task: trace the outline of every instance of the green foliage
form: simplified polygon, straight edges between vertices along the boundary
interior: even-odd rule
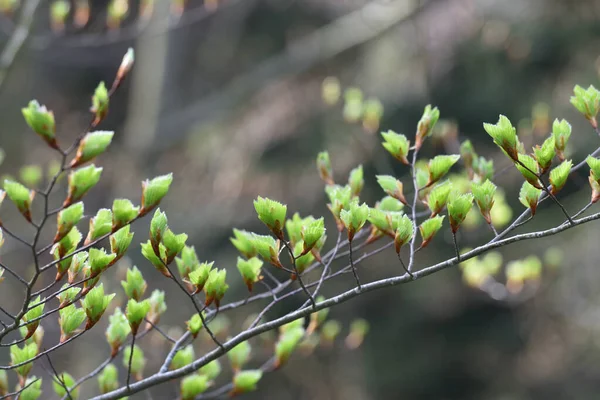
[[[161,175],[150,180],[146,180],[142,182],[142,197],[141,201],[142,207],[140,211],[140,215],[144,215],[150,211],[159,204],[163,197],[167,194],[173,179],[172,174]]]
[[[256,390],[258,382],[262,377],[263,374],[261,370],[247,370],[236,373],[233,379],[234,391],[237,394],[241,394]]]
[[[409,162],[407,158],[408,152],[409,152],[410,142],[405,135],[397,133],[391,130],[381,133],[384,140],[382,144],[385,149],[393,156],[399,161],[409,166]]]
[[[93,163],[88,166],[74,170],[69,174],[68,183],[69,188],[67,198],[64,204],[65,206],[82,199],[89,190],[97,184],[100,178],[103,168],[99,167],[97,168]]]
[[[111,355],[115,356],[119,348],[125,341],[131,331],[131,329],[127,317],[124,315],[119,307],[117,307],[109,318],[109,324],[106,330],[105,334],[112,351]]]
[[[21,380],[25,380],[25,379],[31,370],[33,366],[33,362],[26,362],[32,359],[37,355],[39,351],[38,347],[36,343],[32,343],[28,344],[25,344],[22,348],[17,345],[10,346],[10,352],[11,364],[14,365],[24,364],[20,366],[15,368],[14,369],[21,379]]]
[[[76,156],[73,160],[70,165],[72,168],[80,165],[92,160],[106,151],[112,140],[115,132],[109,131],[96,131],[86,134],[79,144]]]
[[[115,199],[113,202],[112,213],[113,217],[112,230],[114,231],[120,228],[133,221],[138,215],[140,211],[139,206],[134,206],[130,200],[126,199]]]
[[[192,363],[195,358],[195,354],[194,349],[192,345],[189,345],[176,352],[171,362],[170,367],[171,370],[179,369]]]
[[[540,172],[538,165],[534,158],[530,156],[523,154],[518,154],[518,161],[515,165],[516,167],[526,180],[528,182],[533,186],[537,188],[541,188],[541,184],[538,177]]]
[[[238,256],[237,263],[237,267],[244,281],[247,286],[249,291],[253,291],[252,290],[254,283],[258,281],[260,277],[260,274],[263,263],[261,260],[255,257],[246,260]]]
[[[543,173],[549,169],[552,163],[552,160],[556,154],[555,141],[555,136],[551,136],[545,140],[541,146],[537,146],[533,148],[535,158],[542,172]]]
[[[277,238],[282,239],[283,237],[283,229],[285,224],[287,209],[288,207],[278,202],[267,198],[263,198],[259,196],[254,202],[254,206],[259,219],[270,229]]]
[[[284,331],[281,335],[275,346],[275,355],[276,359],[275,363],[276,367],[280,367],[287,361],[298,344],[303,337],[305,333],[304,329],[301,327],[298,327]]]
[[[427,204],[431,212],[431,216],[434,216],[440,213],[446,205],[449,196],[452,188],[452,185],[450,181],[446,181],[437,185],[429,192],[427,200]]]
[[[54,148],[58,148],[58,145],[56,141],[55,132],[56,129],[54,115],[52,111],[48,111],[46,107],[39,104],[35,99],[29,102],[28,107],[22,109],[22,113],[28,126],[45,141],[50,146]]]
[[[57,215],[57,232],[54,239],[54,242],[61,240],[65,235],[69,233],[72,228],[80,221],[83,216],[84,210],[84,206],[83,202],[78,202],[67,207],[61,210]]]
[[[86,314],[84,310],[80,308],[77,308],[72,304],[59,310],[59,323],[61,331],[61,343],[66,341],[76,333],[76,331],[86,318]]]
[[[367,220],[369,216],[369,207],[365,204],[359,205],[356,203],[352,203],[349,209],[342,210],[340,214],[340,218],[348,232],[348,240],[351,241],[356,233],[362,229]]]
[[[190,375],[182,379],[180,387],[181,396],[181,400],[192,400],[205,391],[209,386],[208,378],[206,376],[194,374],[195,375]]]
[[[86,314],[88,321],[86,325],[86,329],[89,329],[98,322],[115,295],[115,294],[104,295],[104,291],[103,284],[100,284],[89,291],[85,297],[81,302],[83,308]]]
[[[474,198],[473,194],[468,193],[455,196],[448,202],[448,214],[451,227],[453,233],[456,233],[460,225],[465,219],[472,207]]]
[[[422,239],[422,243],[421,246],[422,248],[426,247],[438,231],[441,229],[444,217],[439,215],[438,216],[428,219],[422,223],[419,227]]]
[[[219,269],[214,269],[210,271],[208,278],[204,287],[205,297],[206,295],[205,303],[206,307],[214,302],[218,309],[221,299],[224,297],[225,293],[230,286],[225,282],[227,273],[226,269],[217,270]]]
[[[114,364],[109,363],[106,366],[98,376],[98,386],[101,394],[105,394],[111,391],[115,390],[119,387],[118,376],[118,371]]]
[[[253,243],[253,234],[244,230],[240,230],[233,228],[234,237],[229,239],[232,243],[241,254],[246,258],[251,258],[257,255],[258,253]],[[285,223],[287,227],[287,225],[291,220]]]
[[[559,192],[564,186],[571,171],[573,165],[570,160],[565,160],[557,167],[550,171],[550,182],[552,186],[551,191],[554,194]]]
[[[587,118],[596,130],[597,126],[596,117],[600,109],[600,92],[591,84],[588,89],[584,89],[577,84],[574,88],[574,95],[570,99],[571,104],[582,114]]]
[[[16,205],[21,214],[25,217],[27,221],[31,222],[31,205],[35,196],[35,191],[27,189],[26,187],[17,182],[6,180],[4,182],[4,190],[7,195],[12,202]]]
[[[109,98],[108,91],[106,87],[104,82],[100,82],[97,87],[92,98],[92,106],[90,111],[95,114],[95,119],[94,123],[97,124],[104,119],[108,112],[109,104]]]
[[[431,186],[433,184],[437,182],[447,174],[452,166],[460,159],[460,155],[439,155],[430,160],[428,165],[429,177],[428,181],[427,186]]]
[[[402,203],[406,205],[408,204],[403,194],[403,186],[402,182],[391,176],[387,175],[379,175],[376,176],[378,184],[379,184],[386,194],[396,199]]]
[[[194,285],[196,289],[196,293],[202,291],[208,279],[213,266],[215,262],[203,262],[197,266],[197,268],[192,271],[188,276],[190,282]]]
[[[535,213],[540,195],[541,193],[541,189],[536,188],[526,181],[522,186],[519,193],[519,201],[526,207],[531,209],[532,216],[536,214]]]
[[[492,224],[491,215],[491,210],[494,205],[495,200],[494,197],[496,193],[497,187],[488,179],[484,182],[479,184],[474,182],[472,185],[472,192],[475,200],[482,215],[488,224]]]
[[[24,385],[19,385],[18,390],[21,386],[23,389],[19,396],[19,400],[35,400],[39,399],[42,394],[42,378],[38,378],[35,376],[31,376],[22,384]]]
[[[565,120],[561,120],[555,119],[552,126],[552,134],[554,138],[556,154],[561,161],[564,160],[564,152],[571,134],[572,129],[570,124]]]
[[[55,393],[60,397],[67,395],[67,391],[65,387],[68,389],[69,396],[72,400],[76,400],[79,396],[79,388],[73,388],[75,385],[75,380],[69,373],[63,372],[57,376],[53,382],[53,388]]]
[[[124,350],[123,355],[123,365],[126,369],[130,367],[131,374],[137,377],[137,379],[141,379],[143,370],[145,366],[146,362],[145,358],[144,353],[140,347],[134,344],[133,349],[133,355],[131,346],[127,346]],[[131,365],[129,362],[131,355]]]
[[[108,209],[102,208],[97,211],[95,217],[91,218],[89,224],[89,230],[85,242],[90,243],[108,234],[112,231],[113,217],[112,211]]]
[[[418,123],[417,128],[415,146],[417,150],[421,148],[422,144],[426,137],[431,136],[434,127],[439,119],[440,112],[437,107],[432,108],[431,105],[427,105],[425,108],[422,116]]]
[[[135,335],[141,323],[147,315],[150,309],[150,303],[146,300],[139,302],[134,299],[129,299],[127,304],[126,311],[126,316],[128,321],[131,328],[132,333]]]
[[[244,341],[232,348],[227,354],[229,360],[232,368],[236,372],[242,369],[243,367],[250,359],[252,349],[248,341]]]
[[[330,159],[328,152],[320,152],[317,157],[317,168],[320,176],[323,181],[328,185],[333,185],[334,183],[333,175],[333,171]]]
[[[493,139],[495,144],[499,146],[512,160],[517,161],[518,157],[517,143],[518,141],[516,131],[509,119],[505,115],[500,115],[498,121],[495,125],[488,123],[483,124],[485,130]]]

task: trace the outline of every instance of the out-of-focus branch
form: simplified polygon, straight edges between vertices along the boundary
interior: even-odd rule
[[[0,91],[8,73],[22,47],[29,36],[34,15],[40,3],[40,0],[26,0],[21,10],[21,14],[17,24],[8,42],[0,54]]]

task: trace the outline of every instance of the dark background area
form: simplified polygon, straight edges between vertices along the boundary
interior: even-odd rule
[[[0,88],[0,146],[6,152],[0,174],[15,176],[24,164],[48,165],[55,156],[26,126],[19,111],[33,97],[55,111],[59,143],[69,143],[87,126],[91,94],[100,80],[110,82],[128,46],[136,49],[136,66],[111,103],[109,115],[100,128],[116,132],[112,147],[96,162],[104,167],[103,178],[86,199],[86,214],[91,216],[118,196],[138,200],[142,179],[173,171],[175,182],[160,207],[167,212],[171,229],[187,233],[200,258],[227,269],[230,287],[225,300],[245,298],[246,289],[235,268],[236,251],[229,241],[232,226],[266,234],[255,216],[252,201],[258,194],[283,201],[291,212],[326,217],[332,247],[335,231],[314,161],[319,151],[329,150],[337,179],[344,181],[351,168],[364,164],[366,185],[362,198],[371,205],[382,196],[375,174],[395,174],[409,186],[408,168],[394,161],[380,145],[380,137],[344,120],[341,106],[326,106],[321,99],[321,82],[328,76],[338,76],[343,88],[356,86],[385,105],[379,129],[400,131],[411,138],[426,103],[440,108],[442,119],[456,123],[458,140],[470,139],[480,154],[493,158],[498,172],[509,164],[482,128],[482,122],[496,122],[500,113],[508,116],[523,133],[532,131],[528,146],[542,142],[554,118],[566,118],[574,127],[567,156],[578,162],[600,145],[599,137],[569,103],[574,84],[600,86],[600,3],[593,0],[431,0],[427,1],[387,0],[221,0],[214,9],[192,0],[179,18],[170,15],[168,2],[157,1],[153,18],[143,22],[136,14],[136,1],[120,29],[106,30],[106,1],[93,1],[88,26],[59,33],[49,30],[48,6],[43,2],[36,14],[31,35]],[[345,328],[332,348],[319,347],[310,357],[295,356],[285,368],[264,377],[257,392],[246,397],[257,399],[404,399],[485,400],[595,399],[600,388],[600,312],[597,226],[591,224],[548,239],[512,245],[501,250],[505,263],[534,253],[542,257],[551,246],[562,250],[565,258],[558,269],[545,269],[539,282],[533,283],[526,294],[499,301],[463,283],[459,269],[451,269],[411,284],[366,294],[331,310],[329,317],[340,320]],[[136,235],[129,256],[102,280],[107,289],[118,293],[116,304],[125,302],[119,281],[128,265],[139,265],[152,289],[166,289],[169,310],[160,323],[176,336],[193,311],[187,300],[143,259],[136,244],[147,236],[148,221],[134,224]],[[90,371],[109,354],[103,332],[107,319],[90,334],[55,353],[55,365],[77,377]],[[395,254],[391,249],[362,263],[360,274],[365,281],[400,273]],[[585,167],[561,193],[563,204],[574,212],[590,200]],[[522,179],[515,169],[508,169],[494,181],[503,188],[514,217],[524,209],[517,199]],[[448,231],[417,257],[417,269],[454,255]],[[148,358],[147,375],[158,367],[169,348],[159,335],[149,335],[141,344]],[[371,329],[360,349],[350,350],[343,345],[349,322],[358,317],[369,321]],[[555,226],[562,217],[548,201],[523,231]],[[18,245],[8,239],[2,250],[3,262],[31,268]],[[228,312],[231,334],[238,332],[244,320],[267,303]],[[463,234],[462,245],[473,247],[492,238],[486,226],[479,226]],[[15,308],[19,303],[19,287],[0,285],[0,301]],[[176,398],[177,381],[151,389],[153,399]],[[334,295],[354,284],[349,275],[324,287],[324,295]],[[24,220],[5,204],[2,222],[18,231]],[[274,308],[267,316],[277,318],[305,300],[301,296]],[[433,139],[424,146],[423,157],[449,150]],[[259,365],[268,355],[269,348],[257,338],[254,364]],[[12,16],[0,19],[4,43],[15,25]],[[57,340],[57,324],[46,324],[46,341]],[[97,393],[95,382],[82,388],[82,399]],[[198,356],[208,345],[196,343]],[[228,371],[215,383],[226,384]],[[3,363],[9,355],[0,348]]]

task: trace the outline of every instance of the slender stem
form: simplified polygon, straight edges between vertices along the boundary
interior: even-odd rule
[[[414,276],[411,271],[409,271],[407,267],[403,261],[399,252],[398,254],[398,258],[405,272],[413,279],[414,279]]]
[[[352,243],[351,239],[350,241],[349,246],[349,260],[352,270],[352,272],[356,281],[357,286],[360,292],[361,289],[362,290],[361,284],[359,278],[356,267],[353,260]]]
[[[136,336],[135,333],[132,336],[132,341],[130,347],[130,352],[128,364],[128,370],[127,375],[126,386],[129,392],[130,387],[131,371],[132,362],[133,358],[134,350]]]
[[[70,400],[73,400],[71,393],[69,389],[64,380],[64,377],[61,377],[58,373],[53,364],[49,355],[50,354],[46,354],[46,357],[50,367],[55,377],[55,379],[64,390],[65,390],[67,398]]]
[[[296,258],[290,244],[283,238],[279,238],[284,244],[287,249],[290,256],[292,260],[292,264],[295,275],[301,287],[308,297],[314,309],[316,305],[315,301],[312,295],[308,290],[305,285],[299,272],[296,265]]]
[[[409,262],[407,270],[412,272],[414,265],[415,253],[416,233],[418,229],[416,211],[417,202],[419,197],[419,192],[417,180],[416,167],[416,163],[418,155],[419,150],[415,148],[412,159],[411,166],[412,181],[413,185],[414,194],[412,206],[413,237],[411,238],[410,245]]]
[[[461,261],[460,260],[460,254],[458,245],[457,241],[457,237],[456,232],[452,231],[453,240],[456,256],[457,262]]]

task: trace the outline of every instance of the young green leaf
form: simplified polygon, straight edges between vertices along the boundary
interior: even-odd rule
[[[565,160],[557,167],[550,171],[550,175],[549,179],[552,186],[551,190],[552,194],[558,193],[565,185],[573,165],[571,160]]]
[[[126,347],[123,353],[123,366],[128,369],[130,368],[131,374],[135,376],[139,381],[142,377],[142,373],[145,366],[146,362],[144,354],[142,350],[139,346],[135,345],[133,347],[133,356],[131,346]],[[129,362],[131,357],[131,365]]]
[[[278,239],[283,239],[283,233],[282,229],[284,228],[287,210],[288,207],[278,202],[267,198],[263,198],[259,196],[254,202],[254,206],[259,219],[269,228]]]
[[[324,219],[322,216],[321,218],[312,220],[302,225],[301,232],[301,236],[303,243],[303,253],[307,253],[316,246],[320,239],[325,235]]]
[[[139,206],[134,206],[130,200],[126,199],[116,199],[113,201],[112,212],[113,217],[112,226],[112,231],[115,231],[120,228],[128,224],[134,220],[139,214]]]
[[[140,211],[140,215],[144,215],[150,211],[159,204],[163,197],[167,194],[173,179],[172,173],[156,177],[151,180],[146,180],[142,182],[142,197],[141,201],[142,207]]]
[[[214,302],[217,308],[219,308],[221,299],[223,298],[229,286],[226,282],[226,276],[227,272],[225,269],[217,270],[219,269],[214,269],[210,271],[209,276],[203,289],[204,289],[206,299],[205,300],[205,305],[208,306]]]
[[[438,216],[429,219],[425,221],[421,224],[419,228],[422,239],[421,249],[422,248],[426,247],[435,235],[440,229],[444,220],[444,216]]]
[[[472,192],[474,196],[475,201],[479,208],[482,215],[488,224],[491,224],[491,210],[494,204],[494,196],[496,192],[497,188],[489,179],[482,183],[472,183]]]
[[[97,212],[95,217],[91,218],[89,224],[89,231],[84,244],[88,244],[108,234],[112,231],[112,211],[108,209],[102,208]]]
[[[4,193],[6,193],[11,201],[16,205],[19,211],[25,218],[28,222],[32,222],[31,215],[31,205],[35,196],[35,191],[28,189],[24,186],[19,183],[9,180],[4,180]]]
[[[198,267],[188,274],[190,284],[194,285],[195,289],[194,293],[198,293],[203,290],[206,283],[212,270],[214,262],[204,262],[200,264],[199,263]]]
[[[399,253],[402,246],[407,243],[413,238],[414,234],[414,227],[413,223],[407,215],[403,215],[398,222],[398,225],[395,231],[394,243],[396,252]]]
[[[177,255],[182,251],[185,246],[188,236],[188,235],[184,233],[178,234],[174,234],[171,230],[167,228],[163,235],[162,242],[166,250],[164,255],[160,254],[156,254],[162,256],[163,260],[167,265],[171,264]]]
[[[93,96],[92,97],[92,106],[89,110],[95,115],[95,119],[93,123],[94,126],[98,125],[105,117],[107,115],[109,106],[109,94],[104,82],[100,82],[96,88]]]
[[[528,182],[533,186],[541,189],[541,184],[538,177],[540,172],[538,165],[535,160],[531,157],[527,155],[523,154],[518,154],[518,161],[515,165],[516,167],[526,180]]]
[[[493,139],[496,144],[514,161],[518,160],[517,142],[518,142],[516,131],[509,119],[505,115],[500,115],[497,124],[484,123],[484,129]]]
[[[231,242],[242,255],[247,258],[252,258],[258,254],[256,249],[253,244],[252,237],[253,234],[244,230],[240,230],[233,228],[234,237],[229,239]]]
[[[98,386],[101,394],[105,394],[115,390],[119,388],[118,375],[118,370],[114,365],[109,363],[104,367],[102,371],[98,376]]]
[[[141,251],[143,256],[160,272],[166,277],[170,279],[171,275],[169,271],[166,267],[163,261],[156,255],[151,243],[149,239],[146,243],[141,243]],[[159,252],[162,254],[166,252],[166,250],[162,244],[158,247],[163,250]]]
[[[383,147],[393,156],[399,161],[406,165],[410,165],[407,157],[409,151],[410,142],[405,135],[397,133],[391,130],[386,131],[388,132],[380,132],[385,142],[382,142]]]
[[[403,186],[402,182],[391,176],[387,175],[378,175],[376,176],[378,183],[385,192],[390,196],[398,200],[406,205],[408,204],[403,194]]]
[[[350,171],[349,177],[348,184],[351,188],[352,196],[358,197],[364,186],[364,176],[362,164],[358,166]]]
[[[535,146],[533,149],[535,158],[542,172],[545,173],[550,167],[553,159],[556,153],[555,144],[555,140],[554,136],[551,136],[545,140],[541,146]]]
[[[57,376],[53,382],[53,388],[55,393],[61,398],[69,393],[69,399],[76,400],[79,396],[79,389],[76,387],[74,387],[76,383],[75,379],[69,374],[64,372]],[[68,393],[65,388],[65,386],[68,390]]]
[[[146,300],[139,302],[133,299],[129,299],[127,304],[126,311],[126,316],[130,326],[131,330],[134,335],[136,334],[141,323],[147,315],[150,309],[150,303]]]
[[[97,168],[94,164],[90,164],[90,165],[73,171],[69,174],[68,183],[69,188],[67,197],[63,204],[64,207],[82,199],[87,192],[98,183],[103,169],[100,167]]]
[[[328,185],[333,185],[334,183],[333,176],[333,172],[330,159],[328,152],[320,152],[317,157],[317,167],[320,176],[323,181]]]
[[[229,360],[231,365],[232,369],[236,372],[240,371],[246,363],[250,360],[251,352],[251,347],[248,341],[244,341],[232,348],[227,354]]]
[[[194,374],[196,375],[190,375],[186,377],[181,380],[180,388],[181,400],[194,400],[197,396],[206,391],[209,386],[208,377],[201,375]]]
[[[164,233],[167,229],[167,225],[168,221],[166,214],[159,209],[161,208],[157,208],[155,212],[151,221],[150,228],[150,241],[155,252],[155,254],[160,255],[159,248],[159,244],[162,242]]]
[[[127,270],[126,276],[126,280],[120,282],[128,298],[132,298],[138,301],[142,298],[147,288],[147,284],[143,277],[141,272],[135,265],[133,267]]]
[[[552,126],[552,134],[554,138],[555,144],[555,148],[556,154],[561,161],[565,160],[564,159],[564,152],[571,134],[572,129],[570,124],[565,120],[561,120],[555,119]]]
[[[103,249],[90,248],[88,252],[89,254],[89,263],[91,270],[92,277],[96,277],[106,269],[112,265],[116,257],[116,254],[107,254],[105,250]]]
[[[59,308],[63,308],[72,303],[80,292],[82,288],[76,287],[71,287],[67,289],[67,283],[61,289],[62,291],[56,296],[59,301]]]
[[[130,232],[130,225],[121,228],[110,236],[111,253],[115,255],[114,260],[110,262],[113,264],[124,256],[128,248],[132,241],[134,234],[133,232]]]
[[[526,207],[531,209],[532,217],[535,213],[540,195],[542,191],[539,189],[533,186],[528,182],[524,182],[520,190],[519,197],[520,202]]]
[[[39,295],[35,299],[30,302],[29,309],[22,318],[23,323],[26,323],[27,331],[25,338],[26,339],[30,338],[35,332],[39,325],[40,321],[39,319],[42,315],[44,311],[45,303]]]
[[[56,141],[55,132],[55,121],[53,111],[48,111],[45,106],[39,104],[35,99],[29,102],[28,107],[22,109],[22,113],[28,126],[46,142],[52,148],[58,149],[58,145]]]
[[[305,332],[302,327],[288,330],[280,335],[279,339],[275,346],[275,368],[281,367],[289,358],[300,341],[304,336]]]
[[[18,396],[18,400],[38,400],[42,394],[42,378],[38,378],[34,375],[19,383],[17,390],[21,392]]]
[[[431,212],[431,217],[432,217],[440,213],[446,205],[452,186],[451,181],[446,181],[435,186],[429,193],[427,199],[427,204]]]
[[[428,181],[427,186],[430,186],[438,181],[447,174],[451,167],[460,159],[460,155],[439,155],[430,160],[428,164],[429,177]]]
[[[600,109],[600,92],[591,84],[588,89],[584,89],[577,84],[574,89],[574,95],[570,99],[571,104],[588,119],[594,129],[598,128],[596,117]]]
[[[80,220],[83,216],[84,210],[84,206],[83,202],[78,202],[67,207],[61,210],[57,215],[57,231],[54,239],[54,243],[55,243],[62,239]]]
[[[233,382],[234,390],[233,388],[232,394],[241,394],[256,390],[257,385],[262,377],[263,372],[260,370],[246,370],[244,371],[240,371],[234,375]]]
[[[256,257],[251,258],[246,260],[238,256],[237,263],[237,267],[249,291],[251,292],[253,288],[254,283],[260,279],[260,274],[263,263],[261,260]]]
[[[150,309],[146,317],[151,323],[155,325],[159,322],[160,316],[166,312],[167,306],[165,300],[165,292],[161,290],[154,290],[148,300],[150,304]],[[151,326],[147,327],[150,328]]]
[[[195,250],[194,246],[185,246],[181,252],[181,257],[176,257],[175,260],[179,273],[182,279],[187,280],[189,279],[189,274],[195,270],[199,267],[200,263]]]
[[[111,348],[111,357],[115,356],[119,350],[120,346],[124,344],[131,330],[128,320],[119,307],[117,307],[109,318],[109,324],[105,333],[107,341]]]
[[[81,302],[82,307],[85,312],[87,317],[86,330],[91,329],[100,319],[116,294],[105,295],[104,292],[103,284],[100,284],[89,291],[85,297]]]
[[[265,261],[269,262],[275,266],[279,268],[283,267],[279,259],[279,254],[280,242],[272,237],[264,235],[252,234],[252,244],[258,253]]]
[[[76,331],[86,318],[85,310],[76,307],[72,304],[59,310],[59,323],[61,331],[60,343],[63,343],[74,335]]]
[[[70,162],[70,167],[74,168],[87,162],[92,160],[99,155],[105,152],[111,142],[114,135],[114,131],[96,131],[89,133],[81,140],[75,158]]]
[[[194,349],[191,344],[176,352],[168,369],[173,370],[178,369],[186,366],[192,363],[195,358],[195,354]]]
[[[451,227],[453,233],[456,233],[460,225],[464,220],[471,209],[472,208],[474,196],[470,193],[457,195],[448,202],[448,214]]]
[[[201,367],[198,372],[202,375],[206,376],[209,380],[213,380],[218,377],[222,370],[221,365],[218,359],[216,359]]]
[[[415,146],[417,150],[421,148],[422,144],[426,137],[431,136],[433,129],[439,118],[440,113],[437,107],[432,108],[431,105],[427,105],[421,118],[418,123],[417,128]]]
[[[348,232],[348,240],[351,241],[356,233],[360,231],[366,222],[369,216],[369,207],[365,204],[359,205],[356,203],[352,203],[349,210],[342,210],[340,214],[340,218]]]
[[[199,314],[194,314],[191,319],[187,321],[186,324],[193,338],[196,338],[200,330],[203,326],[202,321]]]

